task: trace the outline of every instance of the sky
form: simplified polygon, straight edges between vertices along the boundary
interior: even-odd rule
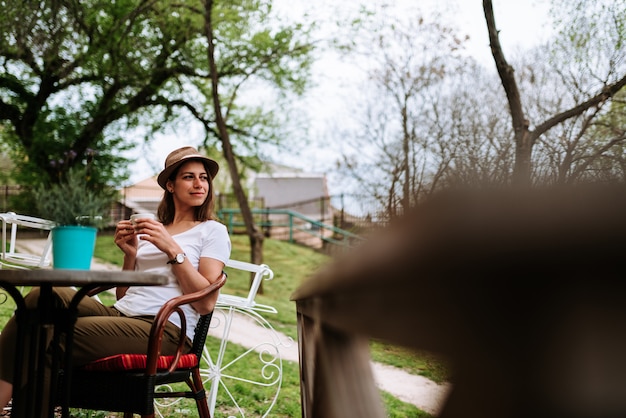
[[[550,34],[548,15],[549,2],[545,0],[492,0],[497,27],[500,31],[500,39],[505,55],[529,48],[547,39]],[[435,11],[446,7],[445,15],[460,34],[467,34],[470,38],[467,44],[468,53],[485,66],[495,68],[489,49],[487,32],[481,0],[394,0],[398,16],[407,16],[409,9],[417,4],[423,12]],[[323,59],[316,65],[314,75],[319,85],[309,93],[300,106],[306,110],[312,129],[312,135],[322,137],[336,119],[345,105],[341,100],[347,93],[337,86],[350,78],[351,70],[348,64],[342,63],[332,58]],[[133,160],[129,185],[158,173],[162,168],[167,154],[180,146],[187,145],[197,146],[202,143],[203,133],[199,130],[158,135],[148,144],[143,144],[128,155]],[[284,156],[278,155],[275,162],[293,165],[297,168],[311,172],[327,174],[330,194],[341,194],[341,179],[333,177],[332,168],[332,146],[322,141],[318,144],[308,147],[304,156],[296,158],[289,154]],[[281,13],[299,18],[308,8],[314,14],[320,14],[322,20],[325,9],[324,3],[337,4],[334,0],[320,0],[313,2],[306,0],[274,0],[274,7]],[[347,2],[338,3],[346,7],[354,6],[357,2]],[[140,138],[137,143],[143,142]]]

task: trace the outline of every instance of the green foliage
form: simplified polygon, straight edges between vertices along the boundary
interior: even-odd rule
[[[619,69],[623,65],[626,37],[626,0],[551,0],[550,13],[553,19],[557,35],[554,42],[560,52],[555,57],[556,63],[560,60],[586,68],[591,74],[613,68]],[[623,74],[619,70],[614,73],[615,78],[620,78]]]
[[[214,1],[212,16],[217,71],[219,79],[219,101],[238,164],[248,168],[258,167],[259,159],[271,160],[272,151],[292,146],[301,149],[302,142],[306,140],[306,122],[299,120],[296,108],[292,106],[293,96],[303,94],[310,82],[310,73],[313,60],[314,44],[311,40],[311,31],[315,24],[286,23],[273,13],[272,1],[264,0]],[[199,97],[204,98],[202,115],[213,113],[213,87],[208,79],[196,77],[192,81]],[[204,144],[208,148],[212,148],[224,140],[212,125]],[[254,93],[249,95],[250,87]]]
[[[136,128],[150,141],[156,132],[163,132],[179,123],[187,129],[191,119],[200,118],[207,132],[205,147],[209,149],[220,148],[214,125],[211,84],[208,80],[207,43],[204,31],[204,11],[197,2],[189,0],[148,2],[136,0],[115,1],[93,0],[81,2],[23,2],[16,0],[5,0],[0,22],[0,142],[9,145],[16,168],[13,177],[20,185],[29,186],[54,179],[56,169],[49,164],[72,150],[81,156],[90,148],[99,150],[98,184],[116,184],[127,175],[123,151],[135,145],[125,140],[125,133]],[[312,60],[308,28],[300,24],[280,22],[272,12],[272,2],[268,0],[215,1],[213,13],[215,25],[220,91],[231,131],[238,132],[233,146],[245,156],[258,155],[259,144],[277,144],[281,138],[295,138],[281,131],[281,114],[276,100],[264,100],[264,120],[259,119],[259,106],[236,106],[247,85],[267,91],[301,94],[308,82]],[[276,109],[268,109],[268,103],[275,103]]]
[[[114,196],[115,192],[107,189],[99,189],[90,184],[88,173],[85,169],[73,168],[68,171],[64,179],[58,183],[39,186],[35,192],[37,208],[40,215],[56,222],[60,225],[91,225],[98,226],[108,215]]]
[[[110,69],[104,56],[115,49],[109,28],[92,26],[90,16],[100,13],[104,16],[112,7],[110,2],[84,2],[68,8],[60,3],[41,2],[24,4],[18,2],[8,1],[3,3],[3,9],[12,11],[0,19],[0,60],[4,64],[0,73],[1,84],[0,101],[5,111],[0,118],[5,128],[1,138],[11,144],[16,170],[15,178],[23,185],[35,184],[52,178],[55,170],[49,163],[63,157],[64,153],[74,149],[81,156],[90,148],[109,149],[100,153],[98,175],[106,179],[103,183],[112,180],[123,159],[115,155],[126,148],[116,134],[103,135],[104,128],[120,116],[110,113],[118,103],[114,100],[99,101],[98,97],[104,90],[100,83]],[[107,81],[123,81],[119,77],[109,75]],[[123,6],[116,2],[118,10]],[[120,33],[126,29],[118,27]]]

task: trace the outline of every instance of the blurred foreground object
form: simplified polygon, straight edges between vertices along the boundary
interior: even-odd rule
[[[317,272],[293,293],[298,312],[303,417],[385,417],[369,365],[368,340],[375,337],[394,344],[444,355],[453,365],[452,389],[439,417],[626,417],[626,188],[619,185],[537,190],[459,191],[438,194],[355,250]]]

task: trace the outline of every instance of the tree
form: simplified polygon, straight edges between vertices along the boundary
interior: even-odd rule
[[[501,116],[501,111],[506,105],[506,100],[501,91],[495,88],[497,80],[493,74],[485,71],[483,66],[467,58],[464,68],[446,81],[446,89],[433,100],[432,116],[429,124],[433,145],[429,150],[429,159],[448,162],[440,168],[437,177],[431,176],[438,181],[430,186],[433,190],[457,187],[461,188],[486,186],[499,187],[508,184],[513,165],[513,156],[512,147],[508,139],[511,135],[511,131],[506,122]]]
[[[483,0],[483,6],[489,37],[491,50],[502,85],[507,97],[514,134],[515,152],[515,163],[512,182],[517,185],[529,185],[531,181],[533,147],[541,136],[556,126],[593,108],[599,110],[626,85],[626,69],[624,68],[623,43],[626,38],[626,28],[624,24],[626,13],[623,0],[609,2],[586,0],[574,2],[561,2],[562,6],[570,5],[570,19],[563,33],[566,39],[573,41],[573,51],[579,54],[593,50],[590,46],[595,36],[588,37],[583,27],[573,24],[578,21],[601,17],[602,21],[594,21],[591,26],[597,30],[604,26],[608,29],[603,35],[610,35],[612,50],[607,62],[599,67],[599,72],[594,68],[591,76],[600,82],[600,86],[595,86],[588,80],[581,78],[577,80],[578,85],[587,87],[587,93],[570,107],[555,114],[539,123],[531,124],[524,109],[520,92],[513,67],[507,62],[500,44],[491,0]],[[588,68],[586,63],[591,60],[587,59],[578,61]],[[580,72],[575,77],[586,76],[586,72]],[[564,42],[566,46],[572,46],[572,42]],[[589,14],[590,10],[602,12]],[[592,7],[600,4],[600,9]],[[562,56],[566,63],[568,58]],[[619,59],[615,60],[615,53]]]
[[[209,142],[213,139],[219,140],[224,158],[227,162],[234,192],[242,214],[251,246],[251,262],[261,265],[263,257],[262,249],[264,236],[255,223],[243,185],[237,161],[245,157],[245,153],[237,154],[232,138],[238,138],[241,145],[274,141],[277,131],[266,133],[259,129],[259,125],[271,126],[271,112],[243,111],[238,105],[239,91],[247,83],[262,80],[281,91],[291,91],[296,94],[301,93],[307,84],[308,69],[311,63],[312,44],[307,41],[307,31],[300,25],[270,28],[257,26],[252,22],[268,20],[272,2],[260,1],[227,2],[219,4],[211,0],[205,0],[202,10],[188,6],[189,11],[203,17],[203,35],[206,39],[207,75],[193,77],[191,81],[198,90],[198,95],[207,101],[176,103],[184,105],[205,128]],[[222,57],[220,62],[216,56]]]
[[[178,121],[192,119],[200,122],[206,131],[205,148],[212,150],[222,147],[239,201],[245,214],[249,231],[255,231],[241,184],[237,162],[245,164],[258,160],[262,144],[279,144],[285,135],[276,128],[290,112],[278,113],[272,104],[283,104],[289,93],[299,94],[306,88],[312,44],[306,41],[307,32],[301,24],[281,25],[271,15],[271,0],[247,0],[201,3],[186,1],[153,0],[120,2],[63,0],[24,4],[9,0],[4,5],[7,12],[0,20],[0,65],[0,121],[10,129],[2,130],[2,140],[11,144],[22,175],[44,171],[47,177],[55,179],[59,168],[84,162],[85,155],[97,150],[96,171],[109,180],[115,175],[124,176],[119,150],[132,145],[124,140],[123,133],[132,127],[143,126],[151,128],[148,135]],[[255,106],[245,92],[248,84],[253,89],[260,86],[269,99]],[[252,260],[260,260],[257,245]],[[34,184],[40,180],[29,178]]]
[[[342,133],[342,137],[357,137],[355,152],[345,156],[343,167],[362,182],[364,190],[386,204],[387,216],[394,216],[402,206],[401,196],[410,190],[411,204],[437,190],[452,187],[563,183],[624,180],[624,147],[623,108],[617,105],[626,72],[623,43],[626,38],[624,27],[624,7],[598,8],[587,16],[586,25],[571,22],[578,9],[590,11],[590,6],[603,2],[591,0],[585,9],[577,1],[574,8],[559,9],[569,20],[561,25],[564,29],[548,43],[524,52],[513,65],[497,66],[498,74],[476,64],[468,56],[456,67],[448,60],[445,75],[436,84],[424,85],[411,96],[407,87],[418,84],[419,72],[407,70],[399,53],[392,59],[375,61],[380,64],[361,91],[374,92],[364,108],[354,114],[365,115],[357,132]],[[371,57],[390,57],[395,51],[403,51],[405,57],[415,56],[413,67],[427,66],[431,57],[422,51],[421,42],[427,37],[422,30],[410,30],[404,47],[391,48],[368,42]],[[521,129],[524,120],[544,122]],[[516,110],[502,117],[507,106]],[[502,79],[509,82],[507,89],[502,89]],[[555,0],[561,7],[570,4]],[[421,21],[419,16],[413,16],[413,22]],[[403,169],[407,160],[410,165],[407,171]],[[584,34],[576,37],[578,27]],[[599,36],[598,30],[605,31],[604,36]]]
[[[125,173],[121,166],[125,161],[118,154],[128,147],[119,131],[138,123],[136,112],[168,99],[160,93],[166,83],[181,74],[193,72],[193,65],[187,60],[189,28],[165,12],[163,1],[130,2],[88,1],[20,2],[8,0],[3,3],[3,16],[0,20],[0,61],[2,65],[0,76],[0,115],[3,125],[11,128],[3,132],[2,139],[11,145],[23,181],[37,182],[48,178],[54,180],[58,173],[59,161],[68,166],[83,163],[90,149],[98,152],[93,171],[105,181]],[[78,156],[67,163],[69,153]]]
[[[389,26],[385,24],[388,20],[376,13],[376,19],[383,22],[382,27],[368,28],[372,38],[364,41],[364,51],[354,48],[367,63],[368,77],[363,89],[364,109],[359,109],[364,116],[358,133],[345,136],[353,137],[350,155],[344,155],[343,168],[359,179],[386,208],[387,216],[393,217],[402,213],[432,191],[445,167],[449,164],[451,155],[440,154],[441,160],[433,160],[431,150],[435,143],[430,127],[429,118],[433,116],[432,105],[446,88],[446,79],[463,67],[460,55],[465,40],[437,19],[428,19],[418,14]]]
[[[251,261],[259,265],[262,261],[262,244],[264,239],[263,235],[255,225],[248,201],[241,183],[239,173],[234,155],[231,141],[221,108],[222,108],[218,90],[219,82],[219,77],[215,57],[215,49],[214,32],[212,16],[213,10],[213,0],[207,0],[205,3],[205,36],[207,37],[208,45],[207,52],[212,91],[212,100],[214,107],[215,117],[218,135],[222,143],[224,157],[228,163],[233,184],[233,189],[239,204],[251,245]]]

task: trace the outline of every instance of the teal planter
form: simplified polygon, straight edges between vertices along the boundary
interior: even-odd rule
[[[88,226],[58,226],[51,229],[52,237],[53,269],[89,270],[94,251],[97,231],[97,228]]]

